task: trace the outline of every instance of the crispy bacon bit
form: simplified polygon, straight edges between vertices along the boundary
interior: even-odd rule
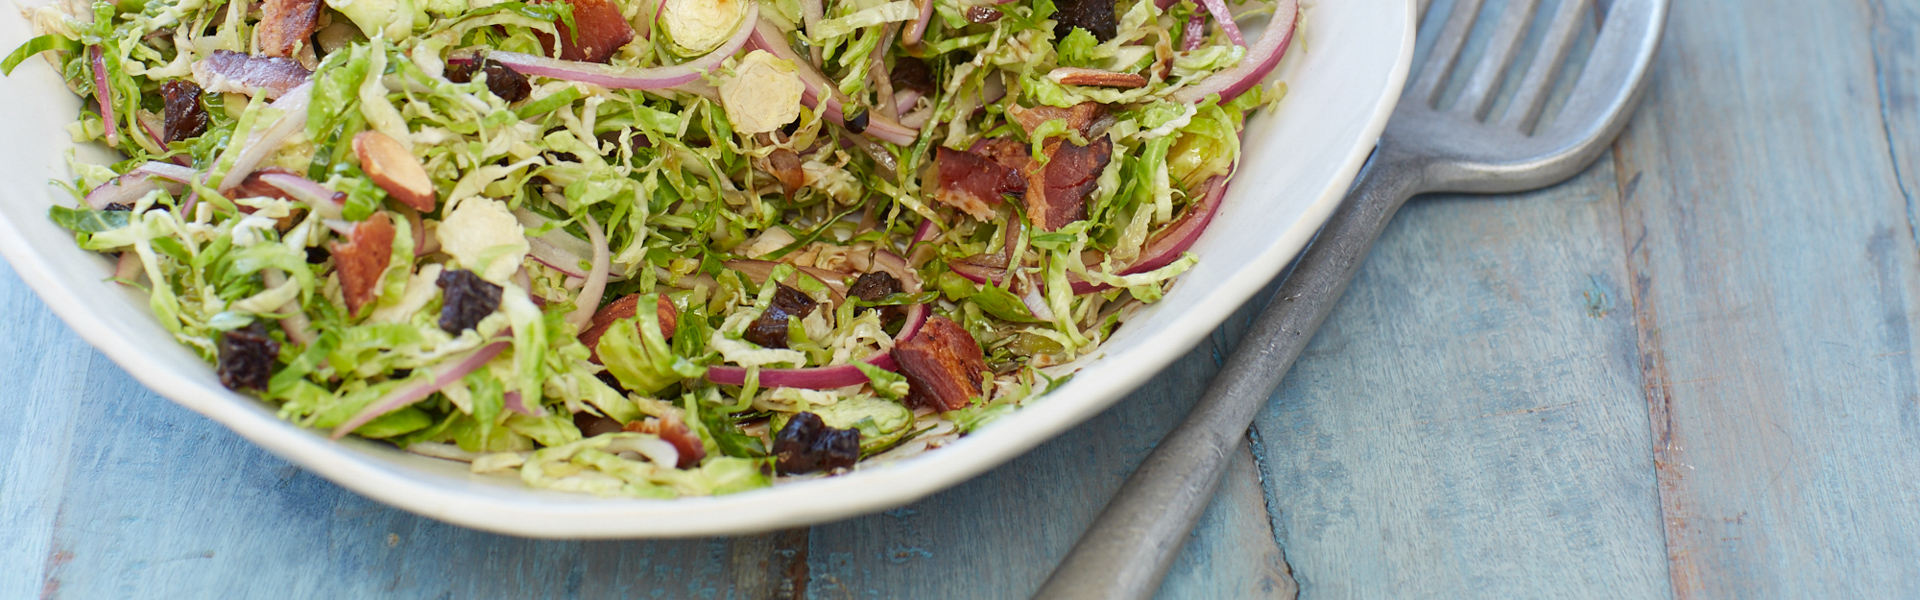
[[[573,414],[574,424],[584,437],[592,437],[608,433],[616,433],[623,430],[622,423],[612,418],[583,411]]]
[[[563,0],[572,5],[574,23],[579,27],[577,38],[567,25],[556,22],[556,29],[559,35],[560,52],[558,59],[599,63],[607,63],[616,52],[634,39],[635,32],[622,14],[618,5],[608,0]],[[554,44],[552,37],[537,31],[533,34],[538,38],[543,49],[552,49]],[[543,3],[554,0],[539,0]]]
[[[443,304],[439,325],[443,330],[456,335],[475,326],[482,320],[496,311],[502,301],[503,288],[484,280],[477,274],[468,270],[448,270],[442,272],[435,282],[443,291]]]
[[[261,19],[256,30],[256,38],[260,50],[266,57],[292,57],[297,49],[310,42],[308,41],[319,27],[323,4],[322,0],[265,0],[261,7]]]
[[[265,391],[268,387],[280,348],[279,343],[270,337],[263,323],[257,320],[245,328],[225,332],[219,340],[217,373],[223,386],[233,390],[248,389]]]
[[[1066,119],[1068,128],[1090,138],[1096,124],[1100,122],[1105,114],[1103,107],[1097,103],[1089,101],[1078,104],[1070,108],[1062,108],[1044,105],[1030,109],[1022,108],[1015,104],[1010,104],[1007,109],[1008,114],[1029,134],[1048,121],[1059,119]]]
[[[469,83],[476,74],[484,75],[487,86],[490,92],[509,103],[517,102],[529,96],[532,89],[527,78],[507,65],[482,56],[478,60],[465,61],[449,64],[445,76],[451,81],[459,83]]]
[[[859,458],[859,429],[838,429],[828,426],[818,415],[808,412],[794,414],[776,434],[774,445],[777,471],[782,474],[796,474],[843,468],[852,468]]]
[[[974,145],[969,151],[987,158],[1000,165],[1017,171],[1023,170],[1031,159],[1031,152],[1029,146],[1016,140],[1003,138],[982,140]],[[1020,184],[1024,187],[1024,181]]]
[[[1053,140],[1047,143],[1044,150],[1050,161],[1043,165],[1034,162],[1026,172],[1028,186],[1025,198],[1029,221],[1041,231],[1052,231],[1086,217],[1086,200],[1097,186],[1099,176],[1104,171],[1111,159],[1112,144],[1108,137],[1099,137],[1086,147],[1064,140]]]
[[[881,300],[893,294],[904,292],[904,286],[899,279],[884,271],[874,271],[861,275],[848,290],[848,295],[870,302]],[[854,314],[858,315],[871,310],[879,311],[880,323],[889,323],[904,316],[904,307],[896,306],[863,307],[857,308]]]
[[[909,56],[902,56],[896,60],[889,72],[890,85],[897,91],[908,90],[917,91],[924,95],[931,95],[937,90],[930,67],[921,59]]]
[[[355,225],[346,244],[334,242],[330,246],[344,299],[350,314],[357,314],[360,308],[374,300],[382,276],[390,263],[396,230],[385,212],[376,212],[373,216]]]
[[[1104,42],[1111,40],[1117,35],[1118,20],[1114,0],[1062,0],[1057,3],[1057,12],[1053,15],[1056,21],[1055,32],[1055,39],[1064,39],[1075,27],[1085,29],[1099,41]]]
[[[675,447],[678,453],[678,459],[675,468],[688,469],[699,465],[706,455],[704,444],[696,434],[677,416],[669,414],[663,418],[652,417],[627,423],[623,429],[628,432],[653,434]]]
[[[201,88],[210,92],[251,94],[263,91],[268,99],[275,99],[308,80],[312,73],[294,60],[288,58],[255,56],[224,50],[215,50],[205,59],[195,62],[192,67],[194,78]]]
[[[1048,77],[1059,83],[1069,85],[1127,88],[1135,88],[1144,87],[1147,83],[1146,77],[1138,74],[1072,67],[1059,67],[1049,73]]]
[[[982,350],[973,336],[957,323],[944,317],[934,316],[929,319],[914,337],[897,345],[891,352],[911,388],[905,402],[911,407],[928,407],[945,412],[965,407],[974,398],[981,396],[987,368]]]
[[[956,208],[982,221],[992,220],[995,215],[995,208],[1001,204],[1003,195],[1023,193],[1028,184],[1019,171],[970,151],[955,151],[942,147],[937,149],[933,167],[935,184],[931,195],[935,200]]]
[[[764,159],[755,159],[756,167],[774,176],[781,184],[785,195],[790,198],[805,185],[805,173],[802,166],[804,162],[799,155],[791,150],[781,148],[775,150]]]
[[[163,145],[200,136],[205,133],[209,123],[209,116],[200,100],[203,91],[199,86],[190,81],[179,79],[172,79],[162,84],[161,91],[164,101],[163,133],[160,141]]]
[[[590,320],[589,325],[579,336],[580,341],[590,350],[590,360],[596,364],[600,364],[596,348],[599,341],[616,321],[634,317],[638,311],[638,303],[642,296],[638,294],[632,294],[622,297],[599,309]],[[656,313],[660,329],[664,337],[671,339],[677,328],[677,310],[668,298],[663,295],[658,297]]]
[[[789,317],[804,317],[814,310],[818,303],[805,293],[782,284],[777,284],[777,290],[769,307],[762,315],[749,325],[742,337],[746,340],[766,348],[787,348],[789,343]]]
[[[965,17],[969,22],[977,24],[989,24],[997,21],[1003,17],[1003,13],[996,9],[984,6],[972,6],[966,11]]]

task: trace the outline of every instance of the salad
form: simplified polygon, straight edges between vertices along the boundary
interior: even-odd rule
[[[159,323],[213,366],[224,386],[253,394],[302,427],[378,440],[548,489],[650,497],[721,494],[767,486],[779,478],[822,477],[939,446],[1054,390],[1141,305],[1154,302],[1199,259],[1187,250],[1214,216],[1240,154],[1239,133],[1249,112],[1279,100],[1285,87],[1263,83],[1290,45],[1299,14],[1292,0],[719,0],[66,0],[27,10],[39,33],[0,63],[6,73],[34,55],[45,56],[87,105],[67,128],[76,141],[105,143],[126,159],[106,166],[74,162],[73,204],[49,211],[85,248],[117,257],[113,280],[144,292]],[[1240,21],[1271,22],[1256,39],[1241,35]]]

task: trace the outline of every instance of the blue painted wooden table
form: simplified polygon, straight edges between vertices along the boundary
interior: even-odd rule
[[[1398,216],[1337,311],[1273,399],[1161,594],[1167,598],[1920,597],[1920,381],[1913,352],[1920,285],[1913,190],[1920,185],[1920,0],[1690,0],[1676,3],[1647,103],[1607,157],[1570,183],[1519,197],[1422,197]],[[402,513],[346,492],[149,393],[60,324],[8,269],[0,269],[0,546],[0,597],[371,597],[1010,598],[1033,591],[1154,441],[1176,422],[1237,339],[1251,308],[1116,408],[1002,468],[909,507],[808,529],[723,539],[619,542],[530,541],[475,532]]]

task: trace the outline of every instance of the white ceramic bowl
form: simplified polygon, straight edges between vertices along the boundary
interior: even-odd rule
[[[408,511],[466,526],[516,535],[564,538],[679,536],[750,532],[822,522],[898,506],[950,487],[1015,457],[1103,410],[1184,353],[1271,279],[1296,255],[1341,199],[1382,130],[1406,78],[1416,31],[1414,0],[1317,0],[1306,7],[1304,32],[1279,69],[1291,92],[1279,106],[1250,120],[1243,162],[1218,217],[1193,249],[1203,258],[1163,299],[1123,327],[1066,387],[938,451],[848,474],[722,497],[661,500],[603,498],[523,488],[516,479],[469,475],[465,464],[414,455],[362,439],[335,442],[277,419],[266,404],[222,388],[210,367],[177,343],[152,318],[143,296],[108,281],[109,259],[78,249],[72,235],[46,218],[51,203],[72,203],[47,181],[70,180],[69,152],[90,163],[108,162],[103,148],[75,148],[62,128],[76,117],[81,105],[44,61],[34,58],[0,82],[0,95],[14,106],[0,114],[0,234],[0,250],[20,275],[67,324],[145,385],[276,453],[352,490]],[[30,37],[28,24],[16,10],[0,10],[0,51],[9,51]]]

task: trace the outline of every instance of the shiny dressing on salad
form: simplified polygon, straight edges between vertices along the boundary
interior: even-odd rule
[[[115,280],[146,292],[158,322],[212,365],[222,384],[269,402],[283,419],[333,435],[383,440],[413,452],[470,462],[475,473],[514,473],[534,488],[651,497],[721,494],[768,486],[778,478],[830,475],[941,445],[1060,387],[1065,363],[1094,352],[1139,305],[1155,302],[1198,258],[1187,251],[1214,216],[1239,156],[1242,121],[1285,89],[1262,84],[1293,40],[1296,0],[605,0],[160,0],[87,3],[68,0],[27,10],[39,33],[0,63],[4,72],[43,54],[87,105],[68,129],[76,141],[105,143],[127,159],[107,166],[74,162],[73,204],[49,212],[84,248],[116,257]],[[1269,23],[1257,38],[1243,37],[1238,21]]]

